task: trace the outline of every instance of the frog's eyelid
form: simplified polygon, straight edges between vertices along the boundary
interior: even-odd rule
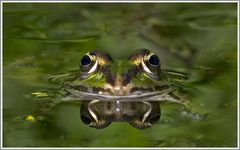
[[[145,64],[142,58],[142,61],[141,61],[143,69],[147,72],[151,74],[152,74],[152,73]]]
[[[88,74],[90,74],[94,72],[97,68],[98,64],[98,60],[96,60],[95,64],[93,66],[88,72]]]

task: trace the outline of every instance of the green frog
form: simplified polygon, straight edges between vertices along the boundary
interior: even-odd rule
[[[80,112],[81,120],[90,127],[99,128],[104,128],[111,124],[114,121],[124,121],[129,122],[132,126],[140,129],[144,129],[150,127],[154,124],[157,123],[161,116],[160,105],[160,101],[167,101],[179,103],[183,103],[184,100],[176,94],[177,89],[179,88],[167,75],[174,76],[183,77],[185,76],[175,72],[167,71],[163,71],[161,68],[161,62],[158,56],[148,49],[140,49],[137,50],[125,59],[116,60],[112,58],[110,54],[100,50],[93,50],[81,57],[80,64],[80,70],[69,79],[69,73],[64,83],[64,90],[70,95],[71,99],[82,100]]]

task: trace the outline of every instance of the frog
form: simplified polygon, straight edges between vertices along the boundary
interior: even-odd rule
[[[64,89],[72,99],[81,100],[80,113],[80,117],[83,123],[91,127],[98,129],[106,128],[108,126],[113,122],[127,122],[134,127],[140,129],[145,129],[150,127],[159,122],[161,115],[160,102],[166,101],[183,104],[184,100],[175,93],[180,88],[168,77],[171,75],[184,77],[184,75],[169,71],[164,71],[161,66],[160,57],[148,49],[140,49],[136,50],[127,57],[123,59],[115,59],[108,53],[102,50],[96,49],[88,52],[81,57],[79,65],[79,69],[71,78],[67,78],[64,83]]]

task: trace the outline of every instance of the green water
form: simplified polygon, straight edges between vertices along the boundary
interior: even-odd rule
[[[206,4],[177,4],[173,3],[169,4],[86,4],[82,3],[76,4],[50,4],[4,3],[3,8],[3,134],[3,146],[8,147],[131,147],[237,147],[237,4],[232,3]],[[88,127],[80,121],[79,112],[80,106],[78,102],[72,103],[63,102],[55,103],[61,101],[62,95],[57,92],[61,86],[50,82],[47,78],[54,74],[78,69],[81,56],[85,53],[95,48],[99,48],[108,52],[115,58],[124,58],[136,49],[147,48],[159,55],[162,63],[162,68],[185,72],[190,75],[189,79],[183,83],[187,85],[188,89],[186,95],[189,98],[192,110],[186,110],[182,106],[170,103],[165,103],[161,105],[162,114],[159,122],[151,128],[143,130],[136,129],[123,122],[116,122],[104,129],[96,129]],[[33,93],[40,92],[49,94],[36,97]],[[26,120],[26,117],[32,115],[36,120]]]

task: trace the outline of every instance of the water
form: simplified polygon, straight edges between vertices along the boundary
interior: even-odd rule
[[[237,143],[237,4],[156,4],[25,4],[5,4],[3,6],[3,124],[3,146],[10,147],[28,147],[32,146],[43,147],[169,147],[236,147]],[[79,59],[87,52],[98,47],[108,52],[115,58],[124,58],[136,49],[147,48],[158,54],[162,63],[162,68],[184,72],[191,75],[189,79],[180,82],[188,88],[186,96],[190,99],[191,110],[185,108],[181,105],[172,103],[161,103],[161,119],[157,124],[150,128],[143,130],[136,129],[124,122],[115,122],[104,129],[96,129],[88,127],[81,122],[79,114],[80,102],[61,102],[64,93],[59,93],[61,86],[48,80],[49,76],[59,73],[66,73],[79,68]]]

